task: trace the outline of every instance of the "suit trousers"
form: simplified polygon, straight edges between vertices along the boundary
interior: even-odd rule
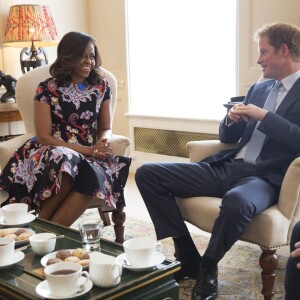
[[[261,178],[256,175],[256,167],[241,160],[231,160],[218,166],[212,166],[206,162],[190,163],[149,163],[145,164],[138,169],[135,177],[137,185],[152,220],[158,240],[169,237],[176,237],[188,234],[188,230],[176,202],[176,198],[203,196],[220,197],[222,201],[220,208],[220,213],[215,221],[209,243],[204,255],[217,264],[225,254],[240,237],[254,216],[277,202],[278,194],[278,190]]]
[[[300,297],[300,271],[297,267],[296,265],[300,262],[300,257],[295,258],[289,257],[287,262],[285,278],[285,292],[286,290],[285,300],[298,300]],[[295,225],[292,232],[291,239],[290,250],[291,252],[295,250],[295,246],[294,246],[296,242],[300,241],[300,221],[298,221]]]

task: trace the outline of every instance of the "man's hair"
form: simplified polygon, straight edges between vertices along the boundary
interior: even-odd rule
[[[254,33],[254,40],[258,41],[262,37],[266,36],[269,40],[270,45],[274,47],[276,51],[280,48],[282,44],[286,44],[290,52],[292,59],[299,61],[300,57],[300,30],[297,26],[284,23],[276,23],[274,24],[264,25]]]

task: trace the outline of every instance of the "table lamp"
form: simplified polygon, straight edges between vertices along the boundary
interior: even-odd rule
[[[20,54],[21,69],[23,74],[33,68],[48,64],[48,60],[46,50],[41,46],[53,46],[58,44],[58,37],[55,24],[48,6],[32,5],[15,5],[10,7],[9,15],[4,36],[4,46],[20,47],[24,47]],[[26,47],[31,41],[31,48]],[[43,57],[39,57],[42,53]],[[30,57],[27,58],[25,54]],[[37,45],[40,48],[36,48]]]

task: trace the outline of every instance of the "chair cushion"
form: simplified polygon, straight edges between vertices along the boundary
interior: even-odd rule
[[[288,244],[290,242],[287,240],[290,221],[278,210],[277,205],[274,205],[256,216],[254,218],[240,239],[246,241],[259,245],[263,249],[275,249]],[[219,213],[222,198],[206,197],[193,197],[191,198],[177,199],[177,203],[185,220],[190,223],[207,232],[211,232],[215,220]]]

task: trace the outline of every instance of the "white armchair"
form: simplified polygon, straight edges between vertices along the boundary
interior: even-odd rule
[[[50,77],[49,68],[50,68],[49,64],[35,69],[21,76],[17,82],[16,89],[16,102],[21,114],[25,127],[25,134],[4,142],[0,142],[0,172],[7,163],[13,152],[23,144],[27,140],[35,135],[33,112],[33,100],[37,86],[42,81]],[[127,137],[113,134],[111,141],[112,148],[115,155],[126,156],[130,141]],[[113,218],[115,225],[116,241],[122,243],[124,240],[124,232],[125,212],[113,210]],[[112,92],[112,113],[114,113],[117,97],[117,81],[113,74],[107,70],[103,68],[102,69],[109,82]],[[102,210],[97,199],[92,201],[91,207],[97,207],[105,226],[111,224],[107,214],[110,209]]]
[[[275,292],[275,287],[276,269],[278,265],[278,259],[276,253],[276,249],[289,244],[292,230],[295,224],[300,218],[300,158],[296,158],[290,165],[284,179],[281,189],[279,199],[277,204],[272,206],[253,218],[247,229],[240,239],[248,242],[259,245],[262,251],[259,261],[262,270],[261,274],[262,278],[262,293],[265,299],[271,299]],[[207,232],[211,232],[215,220],[219,213],[219,208],[222,198],[205,197],[179,198],[177,202],[184,218],[188,222]],[[199,161],[210,155],[220,150],[236,146],[224,144],[216,140],[212,141],[194,141],[186,143],[189,151],[190,161],[194,162]]]

